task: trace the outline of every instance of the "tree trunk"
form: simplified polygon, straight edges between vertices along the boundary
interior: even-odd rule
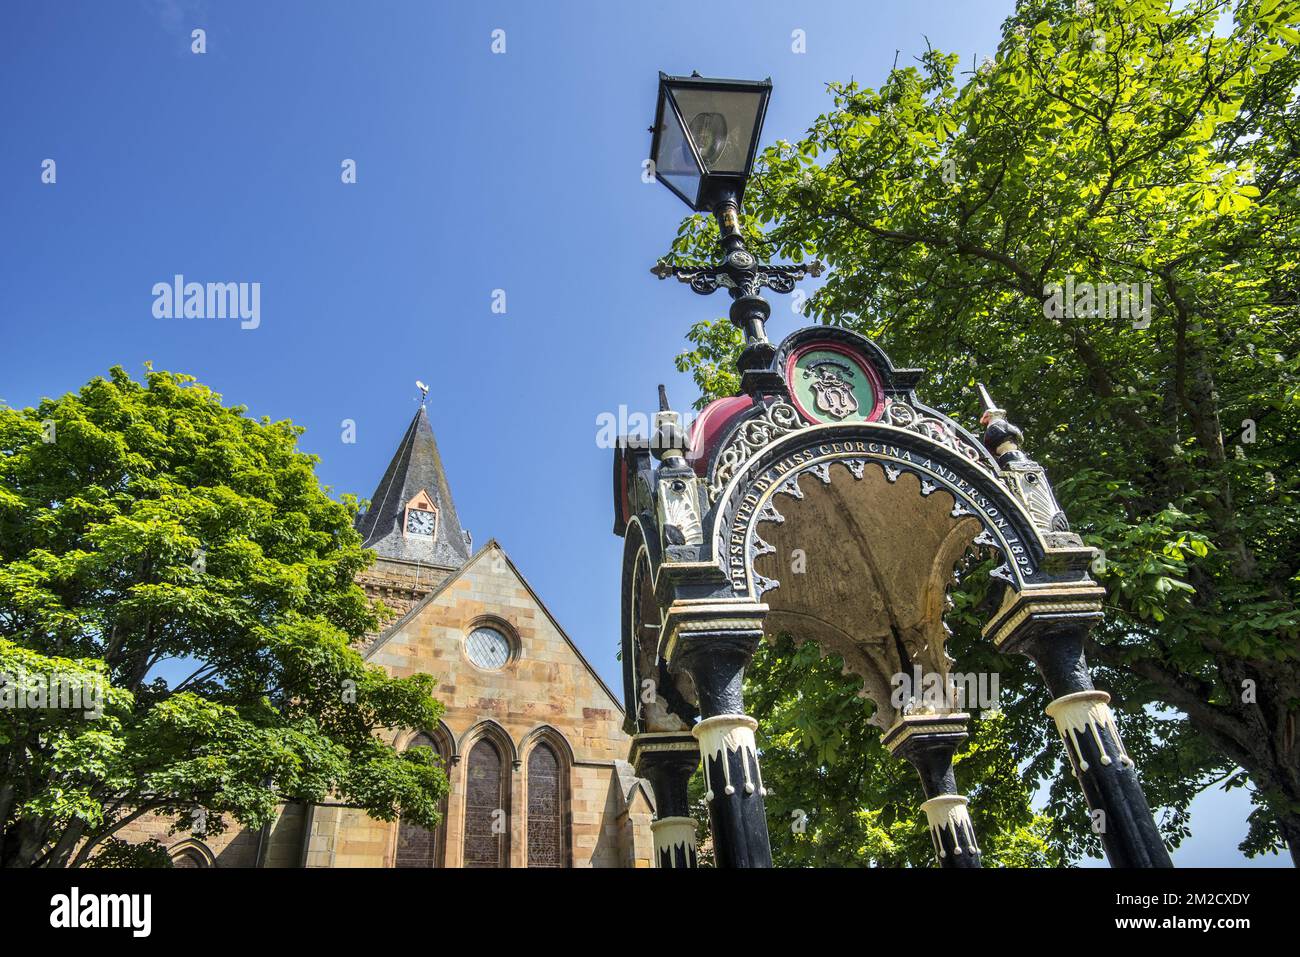
[[[1284,839],[1288,846],[1292,858],[1293,866],[1300,867],[1300,814],[1287,814],[1279,817],[1279,824],[1282,830]]]

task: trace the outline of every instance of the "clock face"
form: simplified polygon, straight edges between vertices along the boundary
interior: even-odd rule
[[[435,516],[433,512],[417,509],[409,509],[407,513],[406,526],[406,532],[413,535],[432,536],[434,532]]]

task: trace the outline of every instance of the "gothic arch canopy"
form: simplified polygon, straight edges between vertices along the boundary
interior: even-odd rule
[[[875,343],[847,330],[814,326],[794,333],[775,350],[762,389],[718,402],[700,416],[689,454],[658,453],[664,464],[654,471],[647,452],[631,446],[616,456],[616,529],[627,537],[624,568],[624,665],[630,717],[644,677],[673,655],[673,624],[667,624],[652,657],[636,611],[650,594],[670,618],[669,607],[688,617],[703,603],[730,603],[762,615],[768,636],[784,631],[841,655],[846,670],[864,678],[863,693],[877,703],[876,723],[887,726],[898,716],[886,694],[892,676],[914,667],[947,677],[945,606],[955,566],[972,547],[988,549],[1002,557],[992,574],[1003,587],[1005,612],[1012,613],[1017,598],[1039,590],[1092,589],[1088,573],[1091,551],[1070,531],[1042,468],[1018,450],[1019,432],[987,402],[982,440],[916,396],[920,370],[896,369]],[[668,412],[658,426],[657,439],[675,414]]]
[[[714,512],[705,557],[724,566],[734,595],[759,599],[770,585],[754,568],[754,558],[766,549],[757,527],[765,523],[783,524],[782,504],[805,498],[805,477],[812,477],[826,485],[839,485],[844,475],[862,482],[869,466],[891,486],[912,489],[918,497],[928,498],[938,491],[946,492],[949,518],[972,517],[978,524],[969,539],[984,535],[984,543],[999,549],[1006,560],[1001,577],[1016,589],[1055,577],[1043,569],[1047,548],[1027,511],[994,476],[945,445],[925,436],[876,421],[839,425],[818,425],[796,430],[772,442],[729,482]],[[852,525],[833,512],[818,517],[844,536],[853,532]],[[903,551],[913,548],[900,521],[894,523],[901,537],[889,545]],[[884,512],[884,499],[863,503]],[[904,474],[914,481],[897,485]]]
[[[714,556],[721,560],[732,596],[767,604],[767,634],[787,633],[841,656],[845,670],[863,678],[863,694],[877,705],[873,721],[886,728],[899,716],[891,692],[894,676],[919,668],[923,673],[947,676],[951,662],[946,651],[945,605],[954,567],[972,545],[992,546],[1004,557],[996,573],[1017,592],[1042,575],[1046,550],[1026,511],[980,466],[926,436],[913,436],[893,426],[865,423],[812,426],[778,439],[735,478],[715,514],[710,537]]]

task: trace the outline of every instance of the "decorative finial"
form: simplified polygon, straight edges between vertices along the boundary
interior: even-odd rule
[[[685,437],[683,433],[680,414],[672,410],[669,404],[665,386],[661,383],[658,388],[659,400],[659,409],[653,417],[653,425],[652,448],[657,457],[667,462],[674,459],[679,459],[683,456],[685,447]]]
[[[997,406],[982,383],[977,383],[984,411],[979,422],[986,427],[983,439],[984,445],[1004,468],[1009,462],[1029,461],[1028,457],[1020,449],[1023,438],[1022,431],[1007,419],[1006,411]]]
[[[980,423],[987,426],[990,422],[1005,420],[1006,416],[1006,411],[995,404],[983,383],[977,383],[977,387],[980,394],[983,409]]]
[[[421,393],[421,406],[424,407],[427,401],[427,396],[430,388],[420,380],[416,380],[416,384]]]

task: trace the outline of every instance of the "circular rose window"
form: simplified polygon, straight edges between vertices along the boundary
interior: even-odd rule
[[[472,631],[467,637],[465,646],[467,655],[472,662],[480,668],[493,671],[502,669],[510,659],[511,646],[509,640],[501,631],[489,626],[480,626]]]

